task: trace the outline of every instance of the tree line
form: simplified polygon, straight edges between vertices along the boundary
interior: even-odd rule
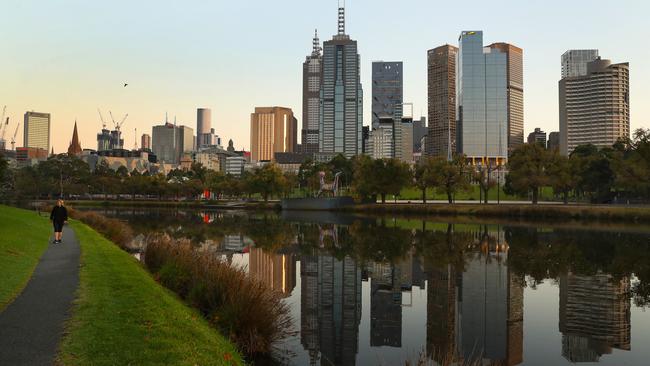
[[[98,195],[106,198],[126,195],[133,199],[143,196],[160,199],[195,199],[205,191],[211,192],[214,198],[260,197],[265,200],[274,197],[313,196],[320,186],[319,172],[326,172],[326,181],[331,181],[335,172],[341,172],[340,183],[343,192],[357,197],[360,201],[384,203],[388,195],[399,196],[404,187],[418,188],[425,203],[431,189],[447,197],[448,203],[453,203],[457,194],[478,187],[486,204],[489,191],[498,184],[492,173],[501,167],[469,165],[465,156],[456,154],[451,161],[441,157],[424,157],[413,166],[396,159],[372,159],[364,154],[348,159],[339,154],[327,163],[319,163],[309,160],[302,164],[297,174],[283,171],[273,163],[245,172],[239,177],[209,170],[196,162],[187,170],[175,169],[166,174],[130,172],[123,166],[113,171],[103,159],[92,172],[86,163],[76,157],[61,154],[50,157],[37,165],[11,169],[5,159],[0,158],[0,194],[9,199],[27,199]],[[538,203],[540,189],[551,186],[555,195],[566,203],[571,199],[599,203],[630,201],[648,201],[650,197],[650,130],[639,129],[635,132],[632,139],[619,141],[611,147],[601,148],[591,145],[578,146],[568,157],[536,144],[523,144],[512,153],[508,161],[503,189],[507,194],[530,198],[533,203]]]

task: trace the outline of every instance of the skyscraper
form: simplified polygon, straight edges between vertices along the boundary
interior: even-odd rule
[[[42,148],[47,152],[50,148],[50,113],[29,112],[24,113],[24,147]]]
[[[546,141],[547,137],[546,132],[543,131],[539,128],[535,128],[533,132],[532,132],[528,135],[527,142],[528,144],[537,143],[541,145],[542,147],[546,148]]]
[[[372,63],[372,128],[378,128],[380,118],[386,116],[393,116],[398,119],[401,118],[401,106],[403,102],[403,62],[390,62],[378,61]]]
[[[217,136],[215,134],[215,130],[211,126],[211,109],[205,108],[198,108],[197,111],[197,127],[196,144],[197,150],[220,144],[217,140]]]
[[[250,129],[251,145],[251,159],[254,161],[272,161],[275,152],[294,152],[297,142],[297,122],[290,108],[280,107],[256,107],[255,112],[251,114],[251,125]]]
[[[322,78],[322,58],[320,42],[316,31],[313,40],[313,47],[311,55],[307,56],[303,66],[303,99],[302,140],[302,152],[309,153],[316,153],[319,149],[319,127],[320,93]]]
[[[152,127],[152,150],[157,156],[158,161],[165,163],[178,164],[184,152],[192,152],[194,145],[193,129],[185,126],[177,126],[168,122],[162,125]]]
[[[148,134],[143,134],[141,137],[141,149],[146,150],[151,150],[151,136]]]
[[[568,70],[580,70],[565,73],[564,64],[562,75],[568,75],[559,81],[560,146],[560,154],[569,155],[578,145],[591,144],[601,147],[610,146],[621,138],[628,138],[630,134],[629,93],[629,63],[612,64],[610,60],[598,59],[581,64],[573,57]],[[562,56],[563,63],[571,55],[573,51],[569,51]],[[581,74],[583,67],[587,71]]]
[[[524,143],[524,101],[523,78],[523,49],[507,43],[495,43],[487,47],[494,50],[498,50],[506,54],[507,102],[507,122],[508,156],[519,146]]]
[[[561,73],[561,78],[583,76],[587,75],[587,63],[596,60],[599,56],[599,51],[595,49],[591,49],[589,50],[570,50],[565,52],[561,57],[561,62],[562,66]]]
[[[460,34],[459,43],[457,86],[458,126],[460,130],[459,137],[460,152],[464,153],[473,163],[491,164],[495,163],[499,164],[507,160],[507,121],[508,117],[507,90],[507,54],[489,47],[483,47],[483,35],[481,31],[465,31]]]
[[[425,154],[431,156],[441,156],[449,158],[456,150],[456,63],[458,48],[450,45],[444,45],[428,51],[427,55],[428,65],[428,116],[429,120],[427,141]]]
[[[319,129],[319,152],[333,155],[341,153],[348,157],[362,153],[363,93],[360,78],[360,57],[357,51],[357,42],[351,39],[345,32],[345,7],[338,7],[338,34],[334,36],[332,40],[326,41],[323,48],[323,67]]]

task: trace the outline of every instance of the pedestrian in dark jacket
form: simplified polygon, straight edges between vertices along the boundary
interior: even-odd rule
[[[65,208],[63,200],[59,199],[54,207],[51,212],[50,219],[53,223],[55,236],[54,244],[61,243],[63,225],[67,222],[68,218],[67,209]]]

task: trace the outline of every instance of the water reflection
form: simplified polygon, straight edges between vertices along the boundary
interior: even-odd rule
[[[200,250],[208,250],[231,261],[241,257],[250,274],[283,294],[294,310],[299,335],[286,344],[296,355],[293,364],[329,365],[404,364],[405,359],[414,359],[422,349],[425,356],[439,364],[459,364],[470,361],[493,365],[552,364],[587,362],[643,364],[650,355],[649,347],[633,347],[631,313],[637,311],[639,320],[648,324],[648,315],[639,311],[650,298],[647,284],[650,279],[650,235],[643,231],[614,232],[508,225],[453,224],[407,220],[310,213],[279,216],[269,213],[175,211],[160,213],[115,210],[106,214],[126,219],[141,232],[164,231],[174,236],[191,238]],[[559,298],[547,299],[544,306],[559,309],[533,326],[527,325],[524,320],[542,315],[528,313],[524,299],[530,292],[559,286]],[[539,344],[526,344],[525,339],[539,339],[538,332],[555,331],[555,338],[547,337]],[[640,326],[637,332],[641,343],[649,336],[647,327]]]

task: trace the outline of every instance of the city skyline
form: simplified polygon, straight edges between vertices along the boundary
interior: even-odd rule
[[[285,105],[301,116],[302,78],[300,66],[309,50],[314,28],[318,29],[321,39],[329,39],[336,31],[336,1],[325,1],[310,5],[288,0],[281,4],[238,4],[219,2],[210,5],[198,4],[181,8],[158,3],[151,18],[157,18],[155,25],[140,22],[144,14],[150,15],[151,7],[138,3],[127,8],[119,5],[97,10],[93,7],[78,6],[71,12],[66,3],[55,5],[24,1],[9,9],[9,16],[1,31],[10,34],[0,66],[7,74],[0,97],[0,105],[5,105],[13,127],[27,110],[52,114],[52,145],[57,153],[66,151],[76,117],[83,147],[93,147],[96,134],[102,127],[95,108],[130,114],[122,132],[127,146],[134,140],[133,132],[151,133],[151,127],[162,122],[166,111],[186,126],[195,126],[196,108],[212,108],[214,127],[218,135],[234,139],[236,148],[248,148],[248,119],[254,105]],[[626,4],[627,23],[606,31],[600,26],[610,15],[598,12],[598,5],[587,9],[569,3],[562,13],[553,12],[553,4],[511,4],[499,15],[487,4],[471,4],[475,12],[461,16],[461,6],[446,4],[445,10],[458,16],[428,25],[426,14],[435,6],[416,0],[408,6],[386,9],[392,3],[381,1],[371,3],[360,0],[346,3],[347,30],[358,42],[361,59],[361,84],[370,85],[372,60],[402,60],[404,64],[404,100],[414,101],[414,116],[426,115],[426,51],[441,44],[456,44],[457,33],[465,29],[481,29],[486,33],[485,44],[505,41],[525,49],[525,132],[537,127],[549,132],[559,130],[557,82],[560,78],[560,57],[566,50],[594,48],[612,59],[631,63],[631,130],[649,125],[644,121],[650,110],[642,101],[650,92],[643,81],[649,74],[646,50],[632,46],[643,38],[636,30],[649,6],[644,4]],[[565,32],[559,27],[550,28],[548,19],[554,19],[552,24],[567,24],[580,9],[582,16],[594,20],[581,25],[582,32]],[[286,24],[276,23],[263,33],[259,30],[268,22],[267,15],[286,13],[308,15]],[[217,16],[223,11],[230,14],[221,21],[200,23],[198,27],[189,27],[197,10]],[[370,124],[370,98],[365,98],[363,121],[366,126]],[[390,27],[406,18],[419,27]],[[269,45],[282,39],[282,53]],[[238,16],[251,17],[250,22],[236,22]],[[273,57],[255,57],[260,52],[270,53]],[[31,13],[28,21],[18,14]],[[513,16],[511,23],[503,21]],[[104,26],[116,23],[119,27]],[[277,84],[284,86],[277,92]]]

